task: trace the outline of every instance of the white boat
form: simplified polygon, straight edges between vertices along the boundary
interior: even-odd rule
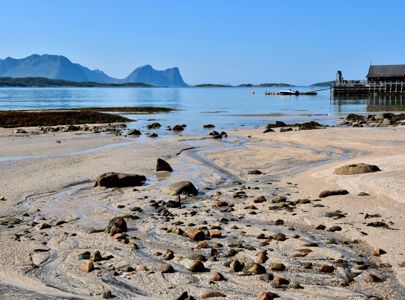
[[[278,93],[281,95],[296,95],[300,93],[298,91],[294,91],[290,89],[291,90],[283,90]]]

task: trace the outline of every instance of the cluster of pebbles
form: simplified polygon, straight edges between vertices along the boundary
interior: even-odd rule
[[[230,187],[198,191],[191,181],[179,181],[167,187],[164,194],[157,196],[151,192],[152,186],[144,186],[146,178],[141,175],[108,172],[97,178],[94,189],[81,189],[63,194],[85,199],[81,193],[100,193],[100,197],[107,191],[119,213],[103,228],[89,229],[77,225],[82,220],[61,220],[47,216],[44,208],[26,214],[20,218],[10,220],[0,225],[20,229],[15,231],[14,238],[17,243],[40,242],[41,246],[34,249],[32,255],[33,269],[27,273],[42,280],[45,284],[82,295],[97,295],[106,298],[160,297],[164,299],[260,299],[296,299],[311,298],[328,299],[333,294],[338,299],[382,299],[388,294],[394,295],[396,282],[389,267],[379,261],[379,256],[385,254],[384,249],[369,249],[358,240],[348,240],[338,234],[345,226],[342,221],[348,213],[340,211],[328,212],[325,216],[337,224],[329,227],[320,224],[314,228],[300,224],[291,224],[279,215],[298,214],[309,209],[322,209],[322,198],[348,194],[341,191],[321,191],[320,198],[290,200],[292,191],[297,188],[294,184],[276,187],[277,183],[260,181],[261,171],[249,173],[250,180]],[[165,161],[159,158],[156,169],[160,172],[173,172],[172,167]],[[363,163],[358,166],[347,166],[346,171],[353,174],[360,168],[368,170]],[[131,195],[132,201],[121,202],[120,197],[122,191]],[[39,202],[45,198],[40,195]],[[63,244],[64,250],[58,249]],[[57,195],[50,196],[59,199]]]
[[[341,233],[345,228],[344,218],[351,212],[337,211],[326,211],[323,217],[328,219],[328,227],[321,222],[315,226],[289,223],[287,215],[305,215],[305,211],[325,208],[323,198],[349,195],[347,190],[320,190],[317,199],[295,199],[292,195],[298,187],[290,182],[285,187],[276,182],[268,181],[261,170],[249,170],[246,182],[232,182],[225,185],[198,190],[191,181],[180,181],[168,186],[161,195],[154,192],[162,182],[150,183],[144,175],[108,172],[97,178],[93,187],[81,188],[34,197],[30,199],[32,209],[21,216],[1,219],[0,226],[6,227],[16,246],[23,242],[30,250],[31,265],[24,268],[25,274],[41,280],[45,284],[81,297],[96,296],[107,298],[133,298],[138,296],[177,300],[213,298],[242,299],[328,299],[332,296],[337,299],[384,299],[389,296],[399,300],[402,296],[389,265],[382,263],[378,258],[387,253],[382,249],[371,249],[358,240],[347,240]],[[98,197],[97,209],[106,207],[115,214],[101,229],[81,225],[85,218],[97,218],[97,212],[84,211],[75,219],[65,219],[48,214],[46,204],[69,200],[73,196],[84,201]],[[368,126],[395,126],[403,123],[405,115],[384,114],[364,116],[349,115],[342,124],[355,127]],[[98,126],[72,126],[40,127],[42,133],[85,131],[97,133],[104,132],[137,136],[142,134],[138,129],[128,130],[125,125]],[[335,174],[344,176],[381,171],[377,166],[359,163],[341,167],[335,170]],[[276,127],[281,131],[304,130],[323,128],[319,123],[288,124],[278,121],[267,126],[264,132],[273,132]],[[367,225],[385,230],[392,226],[378,215],[366,215]],[[174,172],[170,164],[158,158],[156,172]],[[227,137],[226,133],[213,130],[208,135],[218,140]],[[179,132],[184,131],[187,125],[176,125],[167,129]],[[162,127],[160,123],[151,123],[146,128],[153,131]],[[211,123],[203,126],[208,129],[216,128]],[[357,196],[369,196],[365,191]]]

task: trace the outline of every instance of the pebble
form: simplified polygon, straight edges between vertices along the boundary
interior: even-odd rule
[[[332,226],[327,229],[327,231],[331,232],[335,232],[343,230],[342,229],[342,227],[335,225],[337,226]]]
[[[261,274],[259,278],[261,281],[270,282],[274,278],[273,274],[269,273],[264,273],[266,274]]]
[[[327,273],[333,273],[335,269],[335,267],[330,265],[324,264],[323,263],[320,267],[320,272]]]
[[[260,292],[259,292],[257,296],[257,300],[270,300],[274,299],[279,298],[279,295],[276,294],[271,292],[266,292],[262,291]]]
[[[105,299],[109,299],[113,298],[111,291],[105,291],[104,293],[103,291],[102,298]]]
[[[342,195],[346,195],[350,193],[346,190],[324,190],[319,194],[319,198],[324,198],[332,196]]]
[[[271,263],[270,265],[270,269],[274,271],[284,271],[286,268],[284,264],[282,263]]]
[[[264,263],[268,260],[267,251],[259,251],[256,255],[256,262],[260,264]]]
[[[94,266],[93,262],[89,261],[86,262],[80,266],[80,270],[83,272],[88,273],[94,270]]]
[[[253,202],[256,203],[262,203],[267,201],[266,197],[262,196],[258,196],[260,197],[256,197]]]
[[[277,276],[273,278],[272,282],[272,286],[275,288],[279,288],[284,285],[288,285],[290,283],[289,280],[286,279],[282,277],[278,276]]]
[[[207,241],[201,241],[197,243],[196,248],[197,249],[204,249],[209,247],[209,245]]]
[[[204,299],[208,298],[221,297],[226,297],[226,295],[220,292],[212,291],[214,292],[208,292],[201,295],[201,298]]]
[[[273,239],[279,241],[285,241],[286,239],[286,235],[282,233],[277,233],[273,235]]]
[[[374,251],[374,256],[377,256],[378,257],[387,253],[386,251],[380,248],[375,248]]]
[[[170,260],[174,258],[174,252],[172,250],[168,249],[167,249],[165,253],[163,255],[163,259],[166,260]]]
[[[205,235],[204,231],[197,229],[193,229],[189,231],[188,232],[187,234],[189,238],[195,241],[201,241],[206,239],[206,235]]]
[[[230,267],[231,271],[235,272],[239,272],[243,270],[244,266],[244,264],[237,260],[233,260],[230,264]]]
[[[148,267],[144,265],[139,265],[137,266],[136,267],[136,271],[141,272],[148,271]]]
[[[299,282],[294,280],[295,281],[291,281],[289,285],[290,288],[297,289],[301,289],[302,287]]]
[[[375,283],[384,281],[382,279],[382,278],[374,274],[371,273],[367,273],[362,276],[364,277],[362,277],[365,282],[370,283]]]
[[[91,254],[90,251],[85,251],[81,253],[78,256],[79,259],[82,260],[86,260],[90,259]]]
[[[275,203],[282,203],[287,201],[285,200],[287,200],[285,196],[276,196],[276,197],[270,200],[270,202]]]
[[[266,273],[266,269],[261,264],[255,263],[249,267],[246,272],[247,273],[255,275],[264,274]]]
[[[50,224],[46,223],[42,223],[38,225],[38,227],[40,230],[47,229],[51,228],[52,226]]]
[[[103,259],[103,258],[100,253],[99,251],[95,251],[90,257],[90,259],[92,262],[96,262],[104,260]]]
[[[213,281],[224,281],[225,279],[225,278],[222,274],[218,272],[215,272],[211,274],[210,280]]]
[[[174,268],[169,264],[163,264],[161,267],[160,271],[162,272],[160,273],[174,273]]]
[[[189,269],[192,272],[204,272],[206,270],[204,264],[200,261],[194,261],[191,265]]]
[[[222,236],[221,231],[217,230],[213,230],[209,232],[210,237],[213,238],[220,238]]]

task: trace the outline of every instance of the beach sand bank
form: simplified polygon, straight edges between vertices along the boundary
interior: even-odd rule
[[[0,129],[0,198],[5,197],[0,203],[0,298],[33,299],[94,299],[109,291],[119,299],[177,299],[185,292],[197,299],[222,294],[228,299],[256,299],[260,291],[275,293],[283,299],[368,299],[372,296],[390,299],[405,298],[405,221],[403,215],[405,203],[405,126],[381,128],[330,128],[317,130],[263,133],[257,129],[231,131],[227,139],[214,139],[196,135],[179,134],[157,139],[118,136],[104,133],[74,132],[36,133],[17,134],[11,129]],[[142,174],[148,178],[144,186],[112,188],[93,187],[96,176],[109,171]],[[380,172],[354,175],[334,175],[335,168],[352,163],[367,163],[379,166]],[[165,191],[170,184],[184,180],[190,181],[200,190],[197,196],[182,195],[179,206],[177,196],[170,196]],[[110,219],[122,215],[129,226],[125,237],[113,237],[103,232]],[[155,173],[156,158],[164,158],[175,170],[170,174]],[[83,272],[80,267],[88,261],[86,250],[92,254],[95,268],[90,272]],[[197,228],[203,231],[203,242],[193,241],[186,232]],[[349,194],[318,198],[323,190],[347,190]],[[175,268],[173,273],[161,272],[166,263]],[[220,272],[226,280],[218,281],[213,272]],[[197,272],[196,265],[197,260],[202,261],[204,268]],[[99,251],[103,259],[94,259],[94,251]],[[235,259],[242,265],[241,270],[234,264]],[[362,192],[368,196],[357,196]]]

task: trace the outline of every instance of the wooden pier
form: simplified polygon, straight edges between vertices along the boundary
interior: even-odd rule
[[[337,71],[336,81],[331,85],[332,94],[336,96],[358,96],[381,95],[401,95],[405,94],[405,65],[370,65],[366,81],[358,80],[344,80],[341,71]]]
[[[349,96],[350,95],[365,95],[363,96],[372,95],[388,95],[405,94],[405,81],[386,82],[384,81],[379,82],[357,81],[344,81],[340,82],[336,81],[336,82],[332,84],[332,91],[333,95]]]

